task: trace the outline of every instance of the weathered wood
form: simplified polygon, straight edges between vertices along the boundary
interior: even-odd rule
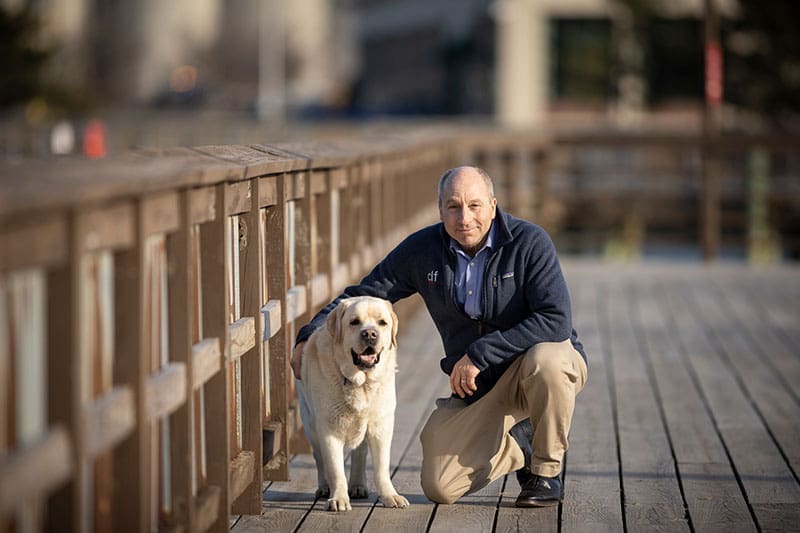
[[[0,231],[0,272],[35,267],[45,268],[58,266],[67,262],[69,241],[67,220],[60,216],[52,216],[15,225],[4,225]]]
[[[25,448],[14,450],[0,459],[0,516],[9,515],[24,504],[42,498],[65,482],[73,472],[72,449],[66,429],[59,425],[50,430],[47,434]]]
[[[127,202],[106,208],[96,208],[79,213],[75,220],[78,243],[81,252],[86,252],[104,249],[112,249],[127,248],[134,245],[137,228],[134,207],[132,203]]]
[[[179,362],[173,362],[163,367],[156,373],[150,376],[147,383],[147,392],[148,418],[154,422],[170,414],[184,403],[187,397],[187,377],[186,364]]]
[[[258,207],[268,207],[278,204],[277,181],[278,177],[272,176],[270,177],[260,178],[259,181],[258,203]]]
[[[588,379],[584,389],[578,396],[569,438],[570,447],[568,452],[564,480],[565,498],[562,507],[562,527],[569,531],[583,531],[590,533],[601,531],[615,532],[623,529],[621,497],[621,484],[617,449],[618,445],[611,388],[607,352],[601,343],[598,310],[599,305],[597,288],[590,276],[573,277],[567,269],[566,274],[573,300],[573,322],[584,344],[588,360]],[[509,479],[505,487],[513,498],[513,491],[508,490],[510,486],[516,488],[516,482]]]
[[[212,528],[219,516],[220,510],[221,488],[213,486],[207,486],[200,490],[194,502],[194,511],[196,518],[196,523],[197,531],[204,532]]]
[[[231,432],[230,377],[230,343],[228,330],[229,276],[230,265],[227,258],[230,247],[230,233],[228,229],[228,218],[225,214],[228,203],[228,187],[224,183],[216,186],[216,219],[200,227],[203,314],[202,319],[203,332],[205,336],[218,338],[222,354],[220,371],[214,374],[204,385],[205,401],[206,455],[208,483],[219,488],[219,507],[216,519],[210,530],[222,532],[228,528],[227,517],[231,503],[229,483],[229,467],[231,444],[228,438]]]
[[[227,200],[225,212],[227,216],[235,215],[249,211],[251,207],[252,197],[251,180],[231,183],[227,185]]]
[[[232,360],[236,360],[256,345],[255,334],[256,336],[256,326],[254,317],[244,317],[229,325],[229,332],[231,347],[230,356]]]
[[[87,458],[92,459],[113,446],[131,433],[136,424],[136,406],[134,400],[134,394],[130,386],[117,386],[90,404],[85,409],[85,426],[84,441],[86,445],[85,451]]]
[[[247,229],[246,239],[240,239],[240,247],[241,291],[240,296],[242,313],[252,318],[246,319],[253,325],[248,327],[249,340],[245,335],[246,345],[234,341],[234,334],[231,335],[232,355],[238,350],[243,350],[240,362],[241,370],[242,451],[239,455],[247,455],[252,458],[246,467],[249,472],[248,483],[239,491],[232,476],[233,513],[259,514],[261,509],[262,469],[259,463],[263,455],[263,442],[262,429],[264,406],[264,389],[262,382],[264,378],[263,357],[263,327],[260,313],[264,302],[263,255],[264,238],[261,220],[261,209],[258,202],[251,202],[250,211],[240,217]],[[263,182],[257,179],[252,181],[252,195],[257,199],[261,197],[260,188]]]
[[[170,483],[172,511],[166,523],[174,527],[182,527],[187,531],[197,530],[194,503],[195,492],[194,481],[197,452],[194,445],[195,433],[194,415],[195,411],[194,377],[196,370],[193,354],[193,318],[196,314],[194,302],[197,295],[192,266],[192,245],[190,231],[194,214],[193,198],[203,198],[207,200],[209,195],[192,194],[201,191],[214,191],[210,188],[181,192],[178,199],[178,230],[169,235],[167,242],[168,274],[169,352],[171,361],[185,366],[184,379],[181,385],[184,401],[171,415],[169,421],[171,442],[170,447]]]
[[[269,342],[269,370],[270,382],[265,393],[269,395],[271,408],[270,421],[281,425],[282,430],[274,434],[278,451],[270,461],[269,468],[264,467],[264,478],[271,480],[284,480],[289,478],[289,431],[287,426],[289,413],[289,391],[288,380],[291,376],[288,366],[288,355],[292,342],[286,327],[281,333],[270,337]],[[266,221],[266,246],[267,298],[279,301],[282,309],[287,310],[288,271],[286,262],[288,257],[288,241],[286,237],[285,203],[287,196],[286,185],[289,176],[283,175],[276,181],[278,202],[276,206],[267,208]],[[284,325],[289,322],[288,318],[283,318]]]
[[[281,328],[281,304],[280,300],[269,300],[261,310],[261,315],[263,323],[262,329],[263,331],[263,340],[266,341],[274,336]]]
[[[172,232],[178,228],[180,221],[180,212],[178,208],[178,192],[172,192],[159,193],[146,197],[142,200],[141,215],[143,217],[142,224],[142,232],[145,237],[155,234]]]
[[[329,287],[329,278],[327,274],[322,273],[316,275],[312,278],[310,283],[311,289],[311,308],[313,309],[321,306],[331,298]]]
[[[294,321],[305,313],[307,309],[306,300],[306,289],[305,285],[297,285],[290,288],[286,293],[286,314],[285,318],[287,322],[292,322]]]
[[[254,452],[248,451],[242,451],[230,462],[230,488],[232,500],[238,499],[252,482],[254,477],[256,461]]]
[[[114,267],[115,314],[114,325],[116,348],[114,370],[114,383],[118,386],[127,386],[133,397],[134,430],[114,451],[114,475],[126,481],[124,485],[116,484],[113,501],[115,523],[124,524],[133,531],[147,531],[151,526],[150,474],[151,470],[151,429],[147,416],[146,380],[149,370],[149,363],[143,355],[148,334],[145,322],[145,294],[148,290],[145,273],[147,267],[145,253],[145,240],[141,207],[139,202],[135,219],[133,217],[133,209],[126,215],[126,205],[119,209],[119,217],[130,217],[132,247],[116,255]],[[116,220],[104,218],[103,223],[114,227]],[[108,247],[113,243],[103,242]],[[107,217],[112,212],[104,212]]]
[[[216,189],[213,187],[201,187],[203,188],[192,189],[188,191],[189,199],[188,198],[190,212],[189,217],[190,224],[199,224],[213,220],[216,216]]]

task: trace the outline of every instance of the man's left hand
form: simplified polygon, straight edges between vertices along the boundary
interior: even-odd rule
[[[469,357],[465,354],[455,365],[450,375],[450,382],[451,390],[461,398],[463,398],[467,395],[471,395],[477,390],[477,386],[475,380],[480,371],[472,362]]]

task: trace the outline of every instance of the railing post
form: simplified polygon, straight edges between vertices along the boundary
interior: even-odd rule
[[[264,478],[268,480],[288,479],[289,433],[287,425],[289,409],[289,380],[292,376],[288,366],[288,356],[293,343],[287,327],[287,300],[288,278],[287,262],[289,254],[286,234],[287,182],[292,177],[287,173],[276,175],[276,204],[267,208],[266,224],[267,232],[266,244],[267,278],[267,292],[270,300],[278,300],[282,311],[281,331],[269,339],[269,363],[271,380],[270,387],[271,421],[274,425],[273,436],[275,453],[264,467]]]
[[[203,309],[202,318],[203,337],[215,337],[219,339],[221,352],[221,369],[205,384],[205,419],[207,450],[207,471],[209,484],[220,488],[219,501],[216,519],[211,527],[211,531],[224,531],[228,529],[228,515],[230,508],[229,474],[230,462],[230,389],[229,385],[230,365],[230,345],[228,332],[229,278],[229,267],[226,256],[230,246],[230,235],[227,218],[227,185],[224,181],[216,186],[215,219],[201,226],[201,264]]]

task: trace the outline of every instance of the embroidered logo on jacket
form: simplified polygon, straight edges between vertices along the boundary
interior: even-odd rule
[[[428,272],[426,278],[429,284],[436,284],[438,279],[438,274],[439,274],[438,270],[436,270]]]

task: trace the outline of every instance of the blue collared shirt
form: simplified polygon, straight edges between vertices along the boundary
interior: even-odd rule
[[[455,299],[467,315],[474,319],[481,319],[483,311],[483,304],[482,295],[484,283],[484,275],[486,262],[491,252],[495,235],[495,224],[492,223],[484,246],[472,257],[465,253],[454,239],[450,238],[450,247],[455,253],[457,258],[455,272]]]

